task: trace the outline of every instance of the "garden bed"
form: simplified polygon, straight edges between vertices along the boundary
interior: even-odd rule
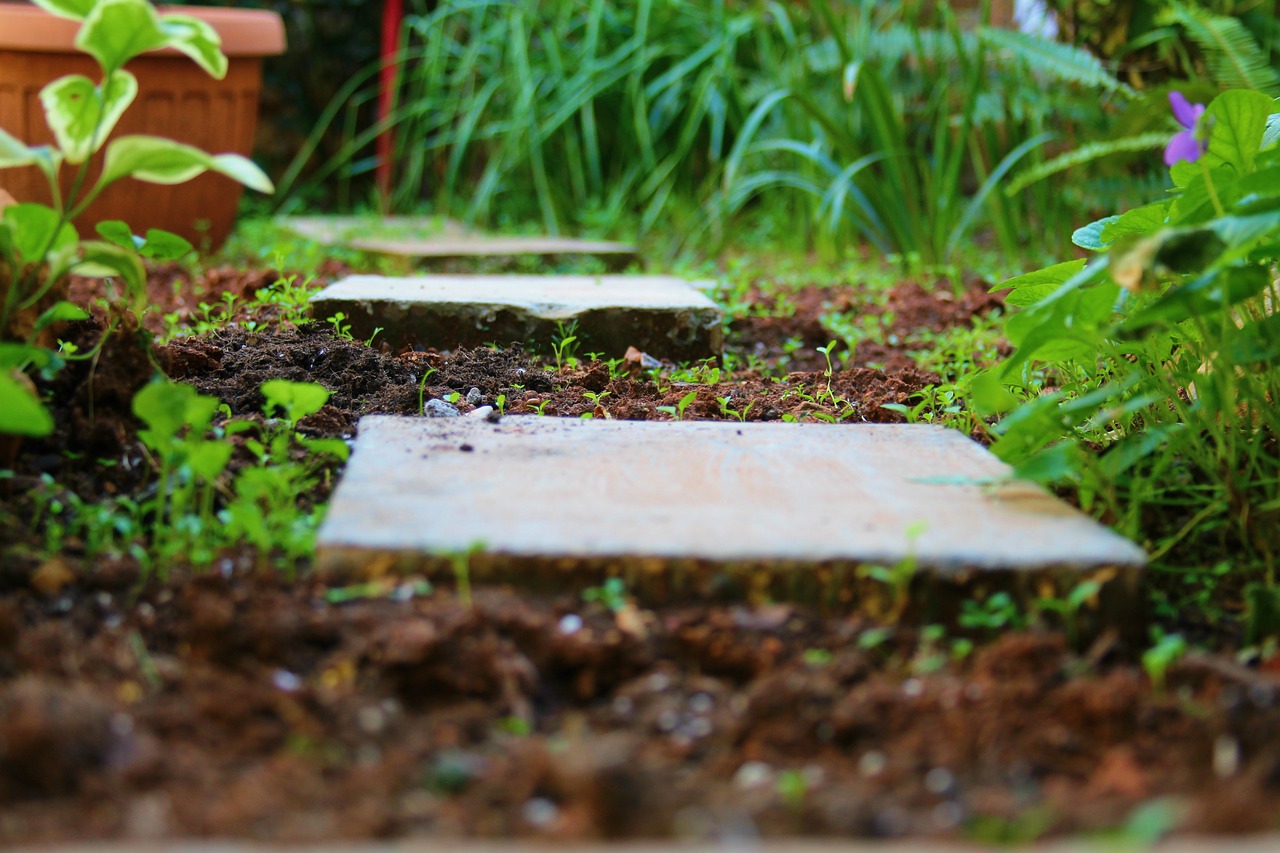
[[[415,414],[422,398],[451,398],[463,412],[503,396],[506,413],[641,419],[694,418],[900,420],[922,390],[941,381],[910,354],[932,345],[922,330],[961,326],[1000,305],[977,280],[956,292],[908,280],[861,306],[859,289],[810,286],[750,291],[728,334],[730,351],[760,370],[650,368],[638,355],[611,364],[585,357],[556,371],[520,347],[394,352],[335,337],[330,325],[279,326],[270,303],[252,309],[253,328],[220,326],[152,349],[118,329],[97,361],[72,364],[56,381],[54,437],[26,444],[13,480],[0,486],[0,841],[210,835],[309,841],[406,835],[583,837],[950,836],[1006,841],[1122,827],[1137,838],[1171,829],[1216,832],[1272,829],[1280,800],[1280,660],[1246,669],[1227,655],[1188,655],[1168,670],[1125,657],[1111,636],[1072,650],[1062,634],[1025,627],[1026,615],[990,609],[982,625],[950,633],[928,626],[882,624],[779,602],[759,607],[723,600],[651,609],[616,586],[546,597],[503,587],[476,587],[473,603],[409,577],[344,588],[244,548],[224,551],[208,568],[147,576],[129,553],[86,560],[74,536],[48,559],[24,520],[75,493],[84,504],[145,496],[154,484],[128,403],[158,362],[175,378],[223,401],[235,417],[256,418],[267,378],[320,382],[332,393],[326,406],[298,425],[309,436],[350,438],[364,413]],[[193,325],[232,292],[232,320],[278,277],[269,271],[207,270],[193,288],[173,286],[180,270],[152,270],[153,325],[164,312]],[[880,334],[842,367],[828,368],[829,315],[858,309],[881,318]],[[66,330],[84,351],[93,346],[101,323]],[[331,475],[298,500],[312,506],[327,499]],[[1228,625],[1214,639],[1223,648],[1235,642]],[[240,444],[232,467],[252,462]]]

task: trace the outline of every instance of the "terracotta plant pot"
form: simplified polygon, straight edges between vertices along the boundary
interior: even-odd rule
[[[216,81],[187,57],[171,50],[156,51],[133,59],[126,67],[138,78],[139,93],[112,135],[147,134],[167,137],[215,153],[251,154],[256,127],[263,57],[281,54],[286,44],[281,17],[270,11],[176,6],[159,9],[199,17],[217,29],[229,62],[226,78]],[[79,23],[52,16],[35,6],[0,2],[0,127],[29,145],[52,142],[38,97],[42,87],[59,76],[75,73],[99,80],[101,72],[93,60],[72,47]],[[184,184],[165,186],[125,179],[110,187],[76,222],[82,236],[92,236],[95,224],[103,220],[122,219],[138,234],[155,227],[181,234],[200,248],[221,246],[232,228],[242,189],[239,184],[221,175],[207,174]],[[0,186],[20,201],[50,202],[47,181],[35,168],[0,170]],[[71,168],[64,167],[64,186],[70,182]]]

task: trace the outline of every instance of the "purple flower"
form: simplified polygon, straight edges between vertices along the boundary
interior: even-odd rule
[[[1184,129],[1173,136],[1164,150],[1164,163],[1170,167],[1180,161],[1194,162],[1205,152],[1205,148],[1196,136],[1196,126],[1206,107],[1201,104],[1191,104],[1179,91],[1170,91],[1168,96],[1174,117]]]

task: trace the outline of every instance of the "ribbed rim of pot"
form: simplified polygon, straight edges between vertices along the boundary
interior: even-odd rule
[[[277,13],[267,10],[177,6],[158,6],[158,11],[185,14],[210,23],[221,37],[223,52],[229,57],[257,57],[278,55],[284,52],[286,44],[283,22]],[[33,5],[0,1],[0,50],[53,53],[74,51],[74,39],[79,27],[79,22],[54,16]],[[179,55],[177,51],[166,49],[154,55]]]

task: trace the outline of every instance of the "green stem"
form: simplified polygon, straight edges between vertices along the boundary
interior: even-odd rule
[[[1225,211],[1217,193],[1208,165],[1203,156],[1198,161],[1203,177],[1207,192],[1214,207],[1217,216],[1221,217],[1225,216]]]

